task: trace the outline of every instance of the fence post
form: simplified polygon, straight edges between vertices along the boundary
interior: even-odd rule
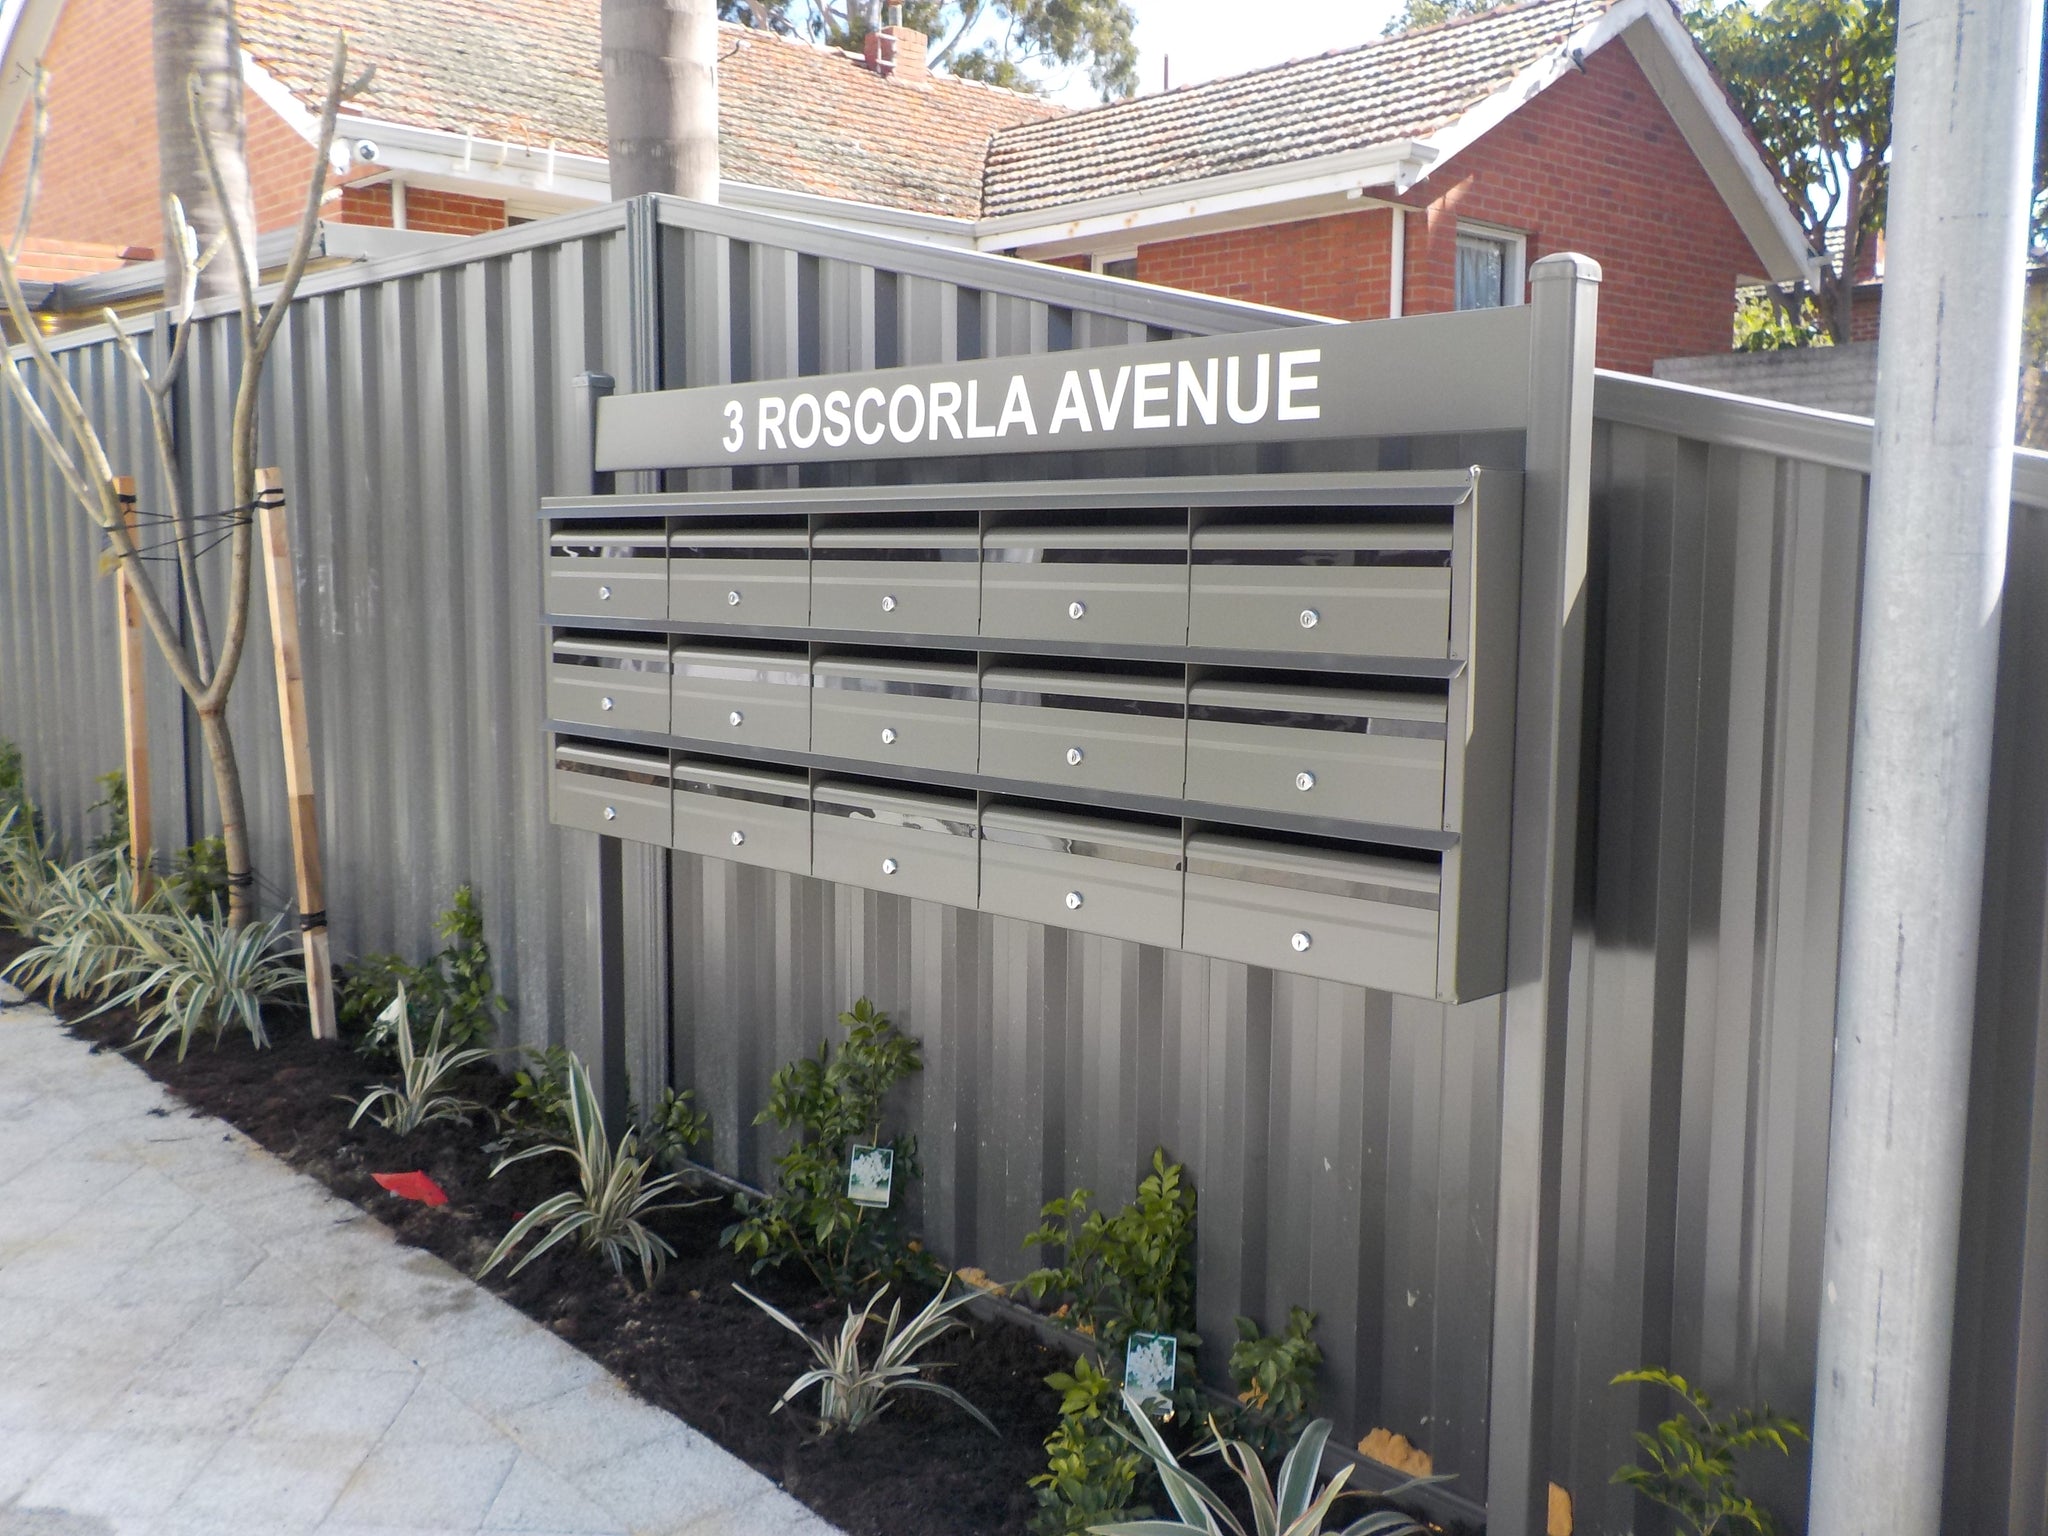
[[[150,862],[153,852],[152,790],[147,720],[144,619],[124,565],[116,570],[116,598],[120,637],[120,666],[124,744],[124,772],[128,804],[129,854],[138,899],[147,898],[154,882]],[[136,481],[130,476],[115,477],[112,485],[132,542],[136,532]]]
[[[297,892],[314,1038],[329,1041],[338,1039],[308,721],[304,695],[296,589],[281,471],[271,468],[258,470],[256,500],[262,543],[294,855]]]

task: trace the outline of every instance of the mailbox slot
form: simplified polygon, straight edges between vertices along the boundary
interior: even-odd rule
[[[554,754],[551,793],[551,818],[556,824],[649,844],[666,845],[671,839],[671,778],[667,754],[598,745],[559,739]]]
[[[667,641],[629,642],[563,634],[552,643],[547,684],[547,709],[553,719],[578,724],[663,734],[669,731],[671,682]]]
[[[1188,542],[1185,526],[1101,528],[1045,527],[992,531],[985,538],[981,633],[992,637],[1174,646],[1186,644],[1188,633]]]
[[[940,797],[841,781],[824,781],[815,788],[813,807],[814,875],[820,879],[972,908],[978,895],[979,834],[973,797]]]
[[[977,630],[979,603],[979,536],[974,528],[906,527],[825,528],[814,535],[812,567],[812,622],[819,628],[933,636],[973,636]]]
[[[671,846],[682,851],[801,874],[811,871],[810,802],[805,775],[747,770],[690,757],[678,757],[674,771],[674,826]]]
[[[1404,827],[1440,829],[1444,823],[1446,700],[1442,693],[1409,693],[1198,680],[1189,692],[1187,798],[1192,801]]]
[[[1360,850],[1336,850],[1197,833],[1188,839],[1186,890],[1186,948],[1199,953],[1426,998],[1438,994],[1440,866],[1433,860],[1389,857]]]
[[[561,527],[549,537],[544,602],[551,613],[600,619],[659,620],[667,617],[667,550],[663,523],[653,522],[647,524]]]
[[[978,758],[978,686],[973,665],[882,661],[850,658],[821,658],[813,663],[813,750],[821,754],[903,767],[973,774]]]
[[[810,617],[809,539],[806,529],[798,523],[756,528],[684,523],[671,533],[668,547],[669,617],[686,622],[793,627],[805,627]]]
[[[1189,643],[1207,648],[1369,656],[1443,658],[1451,653],[1452,526],[1446,523],[1363,523],[1338,526],[1233,523],[1197,528],[1193,539]]]
[[[809,664],[803,652],[679,647],[673,654],[673,733],[691,739],[773,750],[804,751],[809,747],[810,687]]]
[[[1178,799],[1182,792],[1185,764],[1185,690],[1183,680],[1128,673],[1074,672],[994,668],[983,677],[981,758],[985,772],[999,778]]]
[[[997,805],[983,812],[981,909],[996,914],[1165,947],[1180,947],[1182,932],[1182,855],[1179,829],[1132,821],[1060,816]]]

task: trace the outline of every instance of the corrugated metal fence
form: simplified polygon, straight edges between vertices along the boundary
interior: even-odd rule
[[[1607,375],[1597,398],[1592,632],[1550,1470],[1574,1492],[1582,1532],[1650,1528],[1606,1481],[1644,1415],[1607,1378],[1640,1362],[1670,1362],[1728,1399],[1810,1407],[1867,426]],[[592,841],[546,824],[534,511],[541,496],[587,489],[587,372],[635,389],[1035,351],[1288,323],[1275,313],[689,205],[638,203],[527,226],[434,255],[316,274],[295,306],[272,371],[265,440],[291,494],[337,949],[419,949],[454,884],[476,884],[522,1039],[585,1039]],[[927,1067],[910,1110],[923,1142],[923,1226],[948,1258],[1014,1275],[1040,1200],[1081,1183],[1120,1200],[1155,1143],[1188,1163],[1200,1192],[1200,1329],[1223,1342],[1239,1310],[1277,1326],[1290,1303],[1319,1310],[1331,1408],[1352,1433],[1383,1424],[1426,1446],[1468,1499],[1484,1502],[1501,1058],[1498,1004],[1450,1008],[627,846],[629,998],[635,1079],[696,1084],[715,1115],[720,1166],[759,1179],[773,1147],[748,1125],[775,1065],[812,1046],[851,997],[870,994],[925,1040]],[[1956,1531],[2048,1529],[2048,1034],[2040,1029],[2048,879],[2048,685],[2033,664],[2048,626],[2048,459],[2025,460],[2016,490],[1948,1499]],[[111,590],[12,406],[0,410],[0,734],[25,748],[32,783],[63,833],[82,836],[92,776],[120,764]],[[290,865],[267,659],[256,646],[236,706],[263,886],[282,900]],[[140,401],[103,331],[65,337],[61,361],[150,494]],[[174,693],[158,667],[152,695],[158,826],[193,834],[205,820]],[[186,442],[215,445],[231,382],[232,323],[202,319],[180,405]],[[220,466],[194,451],[194,505],[224,504]],[[1414,443],[1412,456],[1486,456],[1484,445]],[[1797,1469],[1775,1488],[1782,1508],[1801,1502]]]

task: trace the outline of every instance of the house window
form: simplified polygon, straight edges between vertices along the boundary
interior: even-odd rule
[[[1100,274],[1132,280],[1137,280],[1137,260],[1135,252],[1124,255],[1112,257],[1097,257],[1096,262],[1096,269]]]
[[[1461,311],[1502,307],[1521,303],[1523,243],[1521,236],[1487,231],[1461,230],[1456,241],[1456,308]]]

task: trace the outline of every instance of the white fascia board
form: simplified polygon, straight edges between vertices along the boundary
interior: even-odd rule
[[[1099,234],[1024,245],[1003,245],[1002,251],[1032,260],[1045,261],[1081,254],[1108,259],[1133,253],[1142,245],[1252,229],[1263,229],[1366,211],[1405,207],[1381,197],[1352,190],[1284,201],[1146,226],[1142,235],[1115,239]]]
[[[1063,242],[1084,242],[1102,237],[1125,237],[1139,231],[1391,185],[1401,191],[1421,177],[1436,158],[1432,149],[1405,139],[1336,154],[1020,213],[981,219],[975,226],[976,247],[985,251],[1048,247]]]
[[[62,10],[63,0],[5,0],[0,5],[0,156],[4,156],[33,96],[37,72]]]

